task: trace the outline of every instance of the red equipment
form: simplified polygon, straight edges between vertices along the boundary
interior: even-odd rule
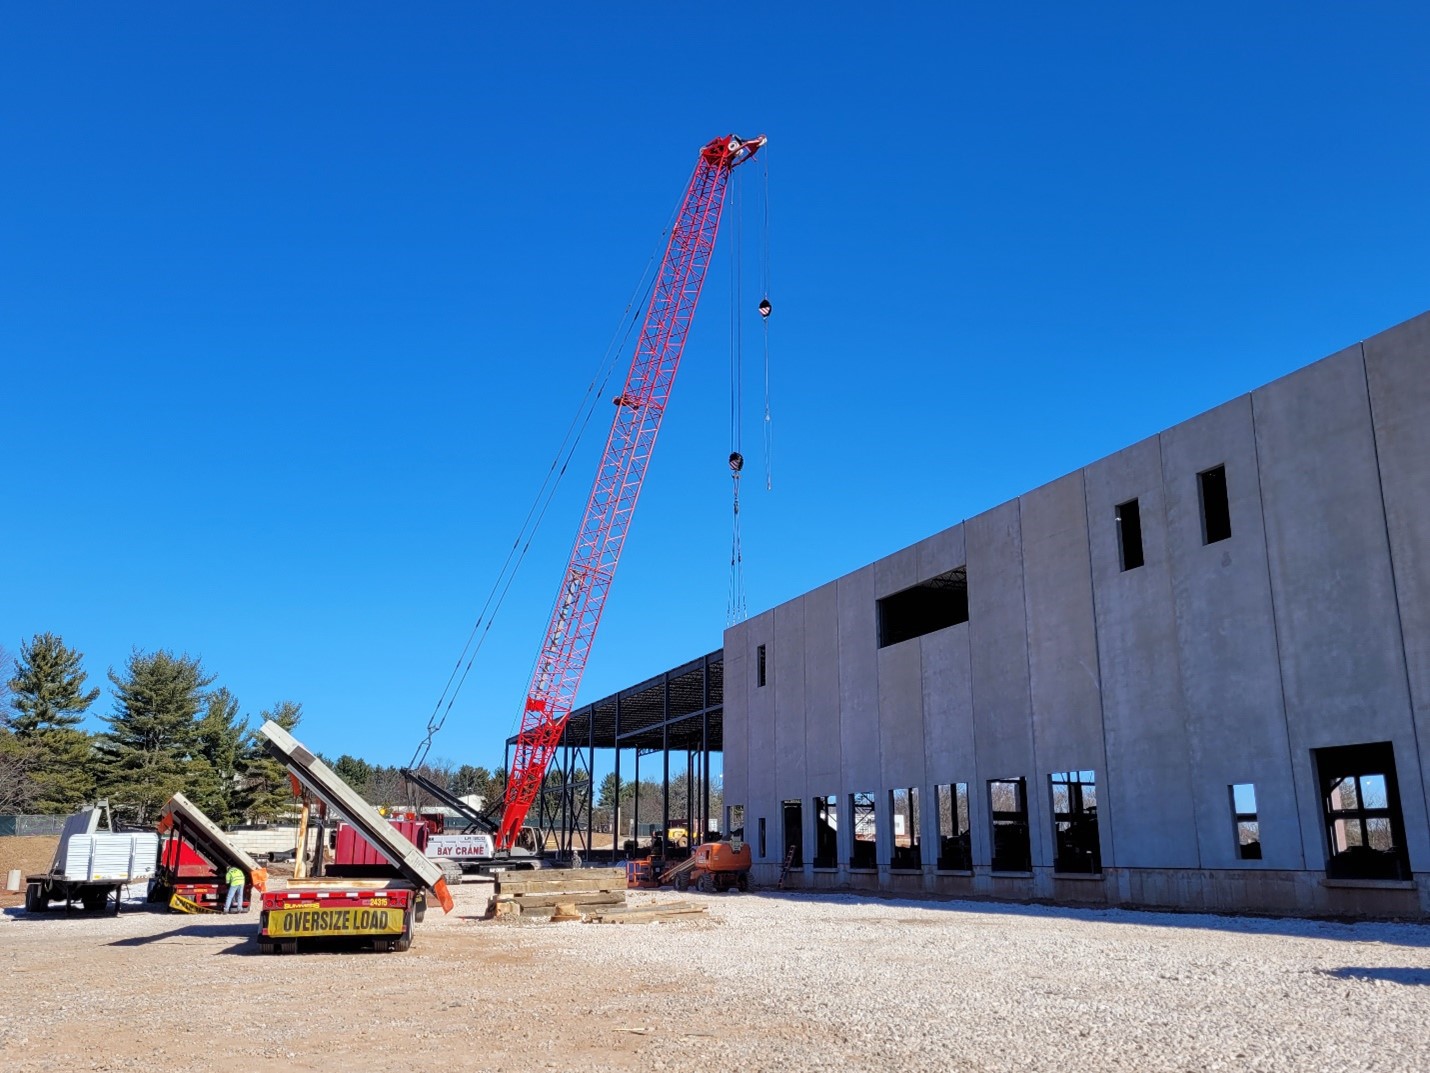
[[[715,244],[730,171],[754,156],[767,140],[763,135],[745,141],[733,135],[713,140],[703,148],[674,223],[655,282],[624,390],[616,397],[614,419],[531,680],[509,775],[502,819],[496,835],[497,849],[510,849],[540,788],[571,710],[629,527]]]

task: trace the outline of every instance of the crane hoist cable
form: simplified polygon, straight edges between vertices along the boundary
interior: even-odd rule
[[[715,245],[731,170],[753,157],[767,141],[763,135],[747,140],[732,135],[711,141],[701,149],[659,268],[623,391],[616,398],[611,428],[533,671],[509,771],[503,812],[496,838],[498,850],[510,849],[541,787],[568,720],[627,535]]]
[[[761,241],[761,289],[762,297],[758,307],[761,319],[762,328],[764,363],[764,388],[763,437],[766,491],[772,490],[772,474],[773,434],[770,393],[769,317],[773,307],[770,298],[770,215],[769,192],[769,166],[768,153],[760,158],[764,182],[762,203],[763,211],[763,223]]]
[[[744,228],[743,205],[743,185],[737,181],[734,187],[734,209],[736,216],[733,239],[730,243],[730,451],[728,459],[732,482],[732,530],[726,623],[727,627],[742,621],[747,615],[743,571],[743,556],[740,520],[740,479],[744,461],[742,451],[743,400],[743,242]]]

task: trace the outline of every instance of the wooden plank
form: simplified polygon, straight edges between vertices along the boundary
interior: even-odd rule
[[[519,894],[512,896],[524,912],[537,906],[553,906],[559,903],[568,903],[580,905],[626,905],[626,899],[623,891],[610,892],[598,891],[592,892],[547,894],[543,893]]]

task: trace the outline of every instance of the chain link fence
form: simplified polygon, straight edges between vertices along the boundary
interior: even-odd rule
[[[68,816],[4,814],[0,816],[0,836],[37,836],[60,835]]]

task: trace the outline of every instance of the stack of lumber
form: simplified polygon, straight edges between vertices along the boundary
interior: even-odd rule
[[[586,914],[586,921],[597,923],[647,923],[701,915],[706,912],[706,906],[683,901],[653,903],[641,906],[597,907]]]
[[[574,906],[583,913],[589,908],[604,910],[625,908],[626,875],[624,868],[592,868],[587,869],[550,869],[506,872],[497,879],[492,913],[499,918],[550,918],[558,905]]]

